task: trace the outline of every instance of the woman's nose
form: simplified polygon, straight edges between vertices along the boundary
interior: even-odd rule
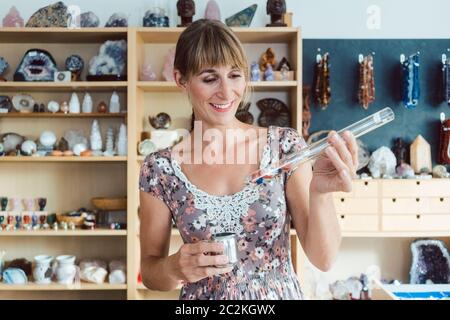
[[[218,89],[218,95],[220,98],[228,101],[233,95],[233,87],[231,83],[226,79],[227,80],[223,80],[220,82],[220,86]]]

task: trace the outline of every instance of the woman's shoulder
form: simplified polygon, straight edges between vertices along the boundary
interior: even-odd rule
[[[149,169],[153,173],[162,173],[170,175],[173,174],[173,171],[171,163],[171,148],[166,148],[151,153],[144,158],[143,166]]]
[[[272,126],[271,130],[273,137],[279,144],[281,153],[285,154],[297,151],[303,148],[307,145],[305,141],[299,132],[295,129],[291,127],[281,126]]]

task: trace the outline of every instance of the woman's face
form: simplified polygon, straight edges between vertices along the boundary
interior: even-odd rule
[[[235,120],[235,115],[238,107],[243,98],[246,86],[246,80],[243,72],[238,69],[230,67],[209,67],[202,70],[197,74],[193,75],[185,85],[186,90],[193,107],[196,119],[207,123],[212,126],[223,125],[229,124]],[[179,74],[174,77],[179,80]]]

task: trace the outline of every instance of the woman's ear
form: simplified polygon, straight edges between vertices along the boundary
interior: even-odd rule
[[[174,79],[176,83],[176,85],[180,88],[184,90],[186,90],[186,82],[184,77],[179,70],[175,69],[174,70]]]

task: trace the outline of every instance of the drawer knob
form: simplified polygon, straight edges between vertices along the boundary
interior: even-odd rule
[[[366,186],[368,186],[369,182],[367,181],[365,181],[364,184]]]
[[[440,198],[440,202],[444,202],[444,198]]]
[[[340,199],[342,203],[343,202],[345,201],[345,198],[342,198]]]
[[[420,181],[416,181],[416,184],[419,185],[420,185]]]
[[[416,198],[416,202],[419,202],[420,200],[420,198]]]
[[[345,218],[345,215],[342,215],[340,216],[342,220],[343,219]]]
[[[394,198],[393,197],[392,202],[396,202],[396,198]]]
[[[415,218],[420,219],[421,215],[419,214],[415,216],[417,217]]]

